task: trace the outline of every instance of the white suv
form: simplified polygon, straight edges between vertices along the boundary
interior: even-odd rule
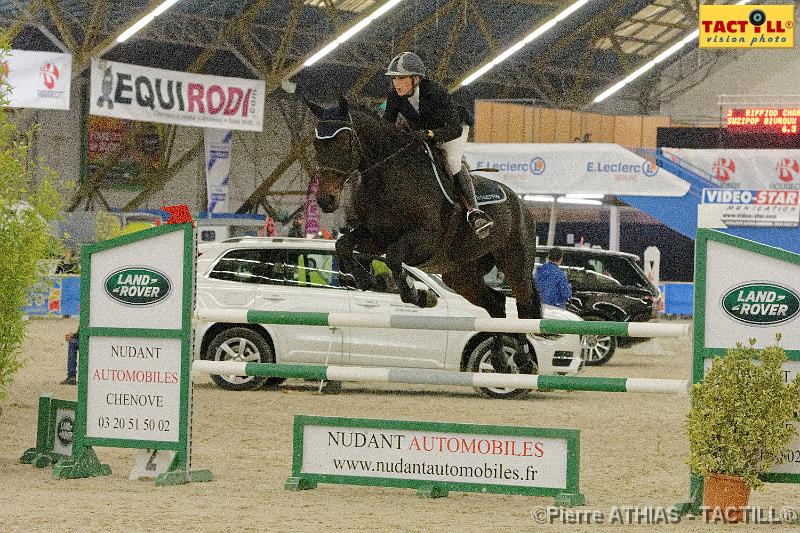
[[[200,244],[197,273],[197,309],[243,309],[333,313],[341,312],[442,317],[447,316],[488,317],[488,313],[446,287],[438,276],[429,275],[416,268],[406,267],[417,283],[431,288],[438,296],[438,303],[433,308],[421,308],[401,301],[390,271],[380,257],[357,254],[358,262],[373,275],[375,287],[367,292],[356,289],[352,275],[340,272],[334,242],[329,240],[243,237],[216,243]],[[316,326],[214,323],[199,322],[195,330],[195,357],[214,360],[394,367],[480,372],[493,372],[490,358],[493,334],[475,332],[353,328],[331,328]],[[582,369],[581,346],[578,335],[528,335],[527,340],[539,374],[575,374]],[[211,376],[219,387],[231,390],[249,390],[265,384],[278,384],[282,379],[229,376]],[[494,388],[482,388],[481,392],[492,397],[504,398],[523,396],[526,390]],[[544,306],[545,319],[582,320],[576,314],[550,306]],[[504,349],[512,366],[514,353],[522,348],[513,336],[502,335]],[[516,317],[516,303],[509,297],[507,309],[509,317]]]

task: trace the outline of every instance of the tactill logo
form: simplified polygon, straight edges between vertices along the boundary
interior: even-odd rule
[[[165,299],[171,291],[171,283],[166,275],[155,270],[143,267],[131,267],[118,270],[107,277],[104,284],[106,292],[111,298],[125,305],[142,306],[155,304]]]
[[[789,321],[800,312],[800,297],[790,289],[779,285],[767,282],[751,282],[730,289],[722,298],[721,304],[725,313],[736,320],[752,325],[767,326]]]
[[[41,66],[39,73],[42,78],[43,83],[46,88],[50,90],[54,89],[56,81],[60,78],[60,72],[56,65],[50,63],[46,63]]]

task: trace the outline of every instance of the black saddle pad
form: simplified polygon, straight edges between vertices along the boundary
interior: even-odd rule
[[[450,204],[455,205],[457,197],[456,187],[453,178],[447,170],[444,162],[443,155],[440,150],[432,149],[430,145],[426,144],[426,149],[430,159],[438,183],[443,193]],[[505,202],[507,198],[505,191],[498,183],[482,176],[471,173],[475,189],[478,206]]]

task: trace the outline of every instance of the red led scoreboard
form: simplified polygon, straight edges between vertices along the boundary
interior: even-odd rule
[[[732,133],[756,133],[798,135],[798,122],[800,118],[800,107],[792,108],[758,107],[747,108],[728,109],[725,116],[725,125],[727,130]]]

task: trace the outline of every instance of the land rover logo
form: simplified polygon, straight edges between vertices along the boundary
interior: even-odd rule
[[[105,289],[109,296],[123,304],[137,306],[151,305],[163,300],[170,294],[171,284],[166,275],[158,271],[142,267],[120,269],[107,277],[105,281]]]
[[[56,435],[60,444],[65,447],[72,445],[73,439],[74,421],[71,416],[65,416],[57,421]]]
[[[755,282],[738,286],[728,291],[722,298],[723,311],[733,318],[742,322],[755,325],[772,325],[787,321],[795,317],[800,311],[800,299],[796,293],[786,287],[766,282]]]

